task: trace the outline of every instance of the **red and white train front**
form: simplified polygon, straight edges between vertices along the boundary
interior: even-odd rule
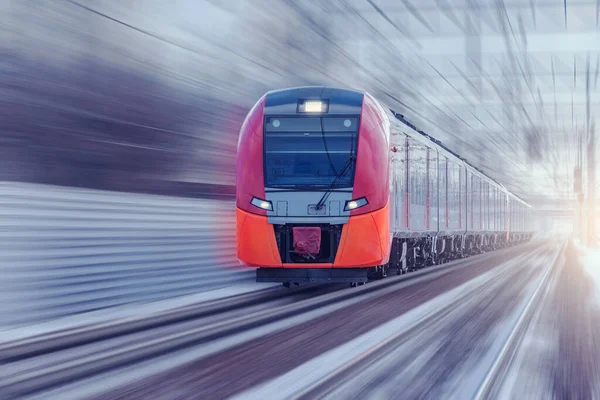
[[[237,257],[243,265],[257,267],[257,281],[284,282],[366,282],[368,273],[388,262],[392,237],[390,230],[391,215],[389,181],[390,171],[389,122],[383,109],[372,97],[362,92],[320,87],[304,87],[271,92],[263,96],[251,110],[242,127],[238,144],[237,165]]]

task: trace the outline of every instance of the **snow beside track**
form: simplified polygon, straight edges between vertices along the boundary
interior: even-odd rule
[[[240,267],[235,255],[235,205],[233,201],[182,198],[13,182],[0,182],[0,331],[52,321],[50,325],[63,328],[57,321],[89,319],[88,312],[97,315],[98,310],[119,310],[129,304],[136,313],[140,305],[211,292],[232,286],[254,284],[254,269]]]
[[[584,249],[582,253],[582,260],[584,267],[586,271],[594,281],[596,288],[596,301],[600,302],[600,249]]]
[[[84,326],[120,320],[124,321],[141,318],[154,314],[161,313],[206,301],[216,300],[278,286],[280,284],[262,283],[247,283],[234,285],[206,292],[143,304],[132,304],[61,318],[46,322],[0,331],[0,344],[14,340],[19,340],[38,335],[46,334],[66,329],[72,329]]]
[[[528,257],[528,254],[511,260],[437,297],[399,317],[392,320],[347,343],[341,345],[264,384],[251,389],[238,395],[236,399],[292,398],[302,395],[306,390],[342,368],[356,361],[357,357],[372,352],[377,347],[392,338],[411,329],[425,318],[455,300],[469,294],[475,294],[484,285],[497,279],[511,266],[521,266]]]

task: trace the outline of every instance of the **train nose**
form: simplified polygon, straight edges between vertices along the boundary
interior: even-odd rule
[[[343,228],[340,246],[334,265],[336,267],[349,267],[374,266],[386,264],[389,260],[390,249],[389,230],[389,204],[381,209],[370,213],[350,217],[347,224]]]
[[[237,208],[236,212],[237,226],[236,232],[237,250],[237,256],[241,263],[250,266],[262,267],[269,266],[273,267],[282,266],[282,263],[275,237],[273,225],[269,224],[266,216],[253,214]]]

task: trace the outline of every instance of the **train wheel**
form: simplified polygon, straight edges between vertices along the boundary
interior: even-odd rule
[[[389,262],[388,264],[380,266],[374,267],[372,272],[369,277],[369,280],[377,280],[385,278],[387,276],[387,272],[389,268]]]

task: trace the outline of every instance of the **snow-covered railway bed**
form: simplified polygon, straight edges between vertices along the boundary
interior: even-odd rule
[[[564,261],[543,293],[541,302],[512,357],[511,364],[495,393],[497,398],[560,399],[600,399],[600,366],[597,362],[600,358],[600,251],[585,249],[571,243],[566,248]]]
[[[102,393],[98,398],[156,399],[171,398],[174,394],[202,398],[225,398],[233,396],[240,398],[318,398],[324,396],[335,398],[370,398],[381,394],[394,398],[419,398],[431,392],[434,398],[454,395],[464,397],[466,387],[473,397],[531,296],[559,252],[562,243],[552,242],[538,243],[517,250],[457,263],[455,267],[400,281],[384,290],[372,291],[369,296],[360,296],[346,305],[341,304],[329,310],[315,308],[315,315],[244,340],[178,367]]]
[[[514,259],[414,308],[409,312],[326,354],[263,386],[242,394],[240,398],[258,397],[274,395],[276,388],[290,388],[284,398],[329,398],[334,399],[395,398],[408,399],[431,398],[457,399],[480,398],[493,398],[498,383],[502,382],[511,351],[518,346],[519,335],[527,325],[546,285],[560,264],[561,245],[553,244]]]

